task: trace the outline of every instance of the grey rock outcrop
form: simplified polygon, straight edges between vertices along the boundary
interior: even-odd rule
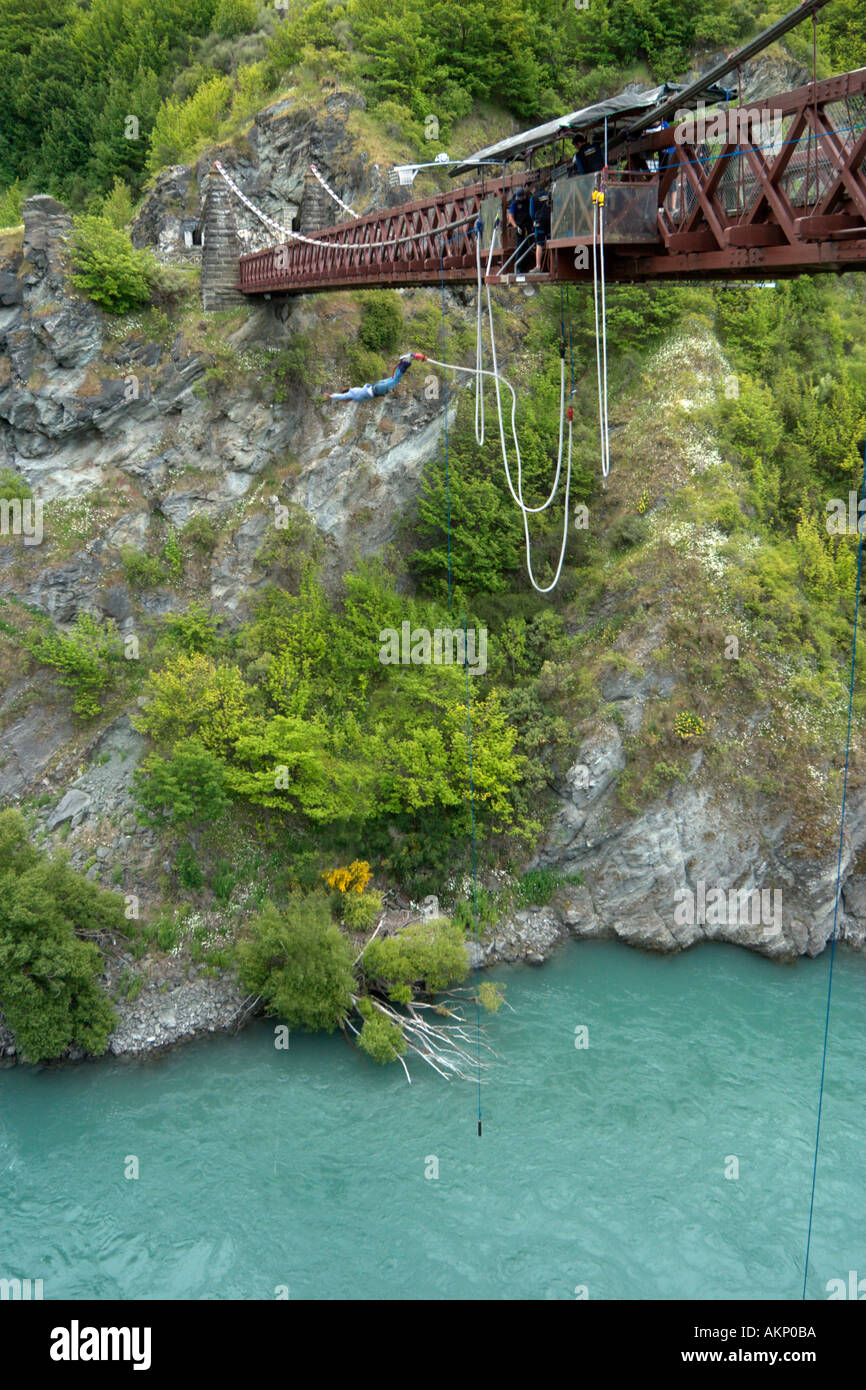
[[[68,819],[74,824],[88,813],[92,805],[91,797],[85,792],[81,790],[70,789],[63,797],[60,803],[47,819],[47,828],[54,829]]]
[[[150,988],[133,1001],[120,1000],[116,1005],[120,1021],[108,1041],[108,1052],[114,1056],[134,1056],[159,1050],[196,1037],[228,1030],[236,1023],[244,1005],[244,995],[232,976],[202,977],[174,984],[167,989]]]

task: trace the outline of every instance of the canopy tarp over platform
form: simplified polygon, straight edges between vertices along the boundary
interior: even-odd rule
[[[587,107],[547,122],[486,147],[467,157],[454,171],[454,177],[460,177],[486,162],[507,162],[524,157],[533,150],[553,143],[566,129],[577,133],[602,128],[606,119],[610,121],[636,115],[660,105],[666,97],[676,94],[680,89],[678,84],[668,82],[648,90],[630,89]],[[726,88],[713,86],[704,93],[705,98],[716,101],[728,100],[732,94]]]

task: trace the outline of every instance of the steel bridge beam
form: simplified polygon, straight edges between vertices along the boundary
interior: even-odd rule
[[[720,114],[721,130],[710,117],[705,130],[696,129],[695,118],[632,142],[621,167],[604,174],[605,186],[623,215],[605,228],[606,278],[626,282],[661,278],[736,278],[866,269],[866,67]],[[512,235],[504,231],[506,203],[515,184],[550,177],[550,170],[479,182],[330,227],[306,242],[276,246],[240,258],[237,288],[247,295],[293,294],[377,286],[407,287],[476,280],[475,227],[483,204],[497,199],[504,243],[495,252],[489,278],[495,284],[514,244]],[[576,281],[591,279],[591,266],[575,254],[593,240],[588,189],[576,199],[577,185],[595,177],[560,181],[554,197],[554,236],[548,244],[549,278]],[[648,173],[645,159],[665,150],[665,168]],[[556,220],[557,197],[570,203],[568,218]],[[629,199],[635,203],[635,216],[628,217]]]

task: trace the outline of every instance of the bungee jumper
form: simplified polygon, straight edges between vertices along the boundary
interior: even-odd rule
[[[423,353],[404,353],[397,361],[392,376],[381,379],[374,383],[367,383],[360,387],[351,387],[342,392],[337,393],[325,392],[325,398],[340,401],[363,401],[386,395],[397,385],[413,360],[426,360]]]

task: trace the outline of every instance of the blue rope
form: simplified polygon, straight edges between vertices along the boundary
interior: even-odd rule
[[[467,652],[467,639],[466,616],[464,610],[463,619],[464,643],[464,665],[466,673],[467,735],[469,770],[473,889],[473,901],[476,951],[475,966],[477,1047],[478,1061],[477,1093],[478,1115],[478,1137],[482,1136],[481,1065],[481,1010],[479,974],[480,970],[480,941],[477,880],[477,853],[474,808],[474,790],[471,723],[471,701]]]
[[[476,1016],[478,1071],[478,1112],[477,1116],[478,1136],[482,1136],[481,1069],[481,1006],[479,989],[480,951],[477,880],[477,849],[474,810],[474,783],[472,757],[471,716],[471,702],[468,661],[466,616],[464,610],[463,619],[464,645],[464,663],[467,687],[467,740],[469,768],[473,893],[476,951],[475,973],[476,983]],[[452,607],[451,518],[449,472],[447,374],[443,368],[445,419],[445,447],[448,559],[448,579],[449,613]],[[440,245],[440,269],[442,312],[442,360],[447,363],[446,338],[446,309],[444,271],[442,252]]]
[[[802,1298],[806,1300],[806,1292],[811,1241],[825,1078],[828,1046],[832,988],[842,863],[852,722],[857,636],[863,554],[863,530],[859,529],[858,560],[849,691],[847,731],[835,899],[829,965],[824,1033],[815,1144]],[[866,496],[866,443],[864,443],[864,469],[860,496]]]
[[[447,533],[448,591],[448,599],[449,613],[452,608],[452,566],[451,543],[451,513],[450,490],[449,457],[448,404],[447,387],[447,371],[443,369],[442,376],[443,384],[444,408],[445,479],[446,483]],[[441,338],[442,342],[442,362],[448,362],[446,347],[446,308],[444,270],[442,248],[440,243],[441,314],[442,318]]]

